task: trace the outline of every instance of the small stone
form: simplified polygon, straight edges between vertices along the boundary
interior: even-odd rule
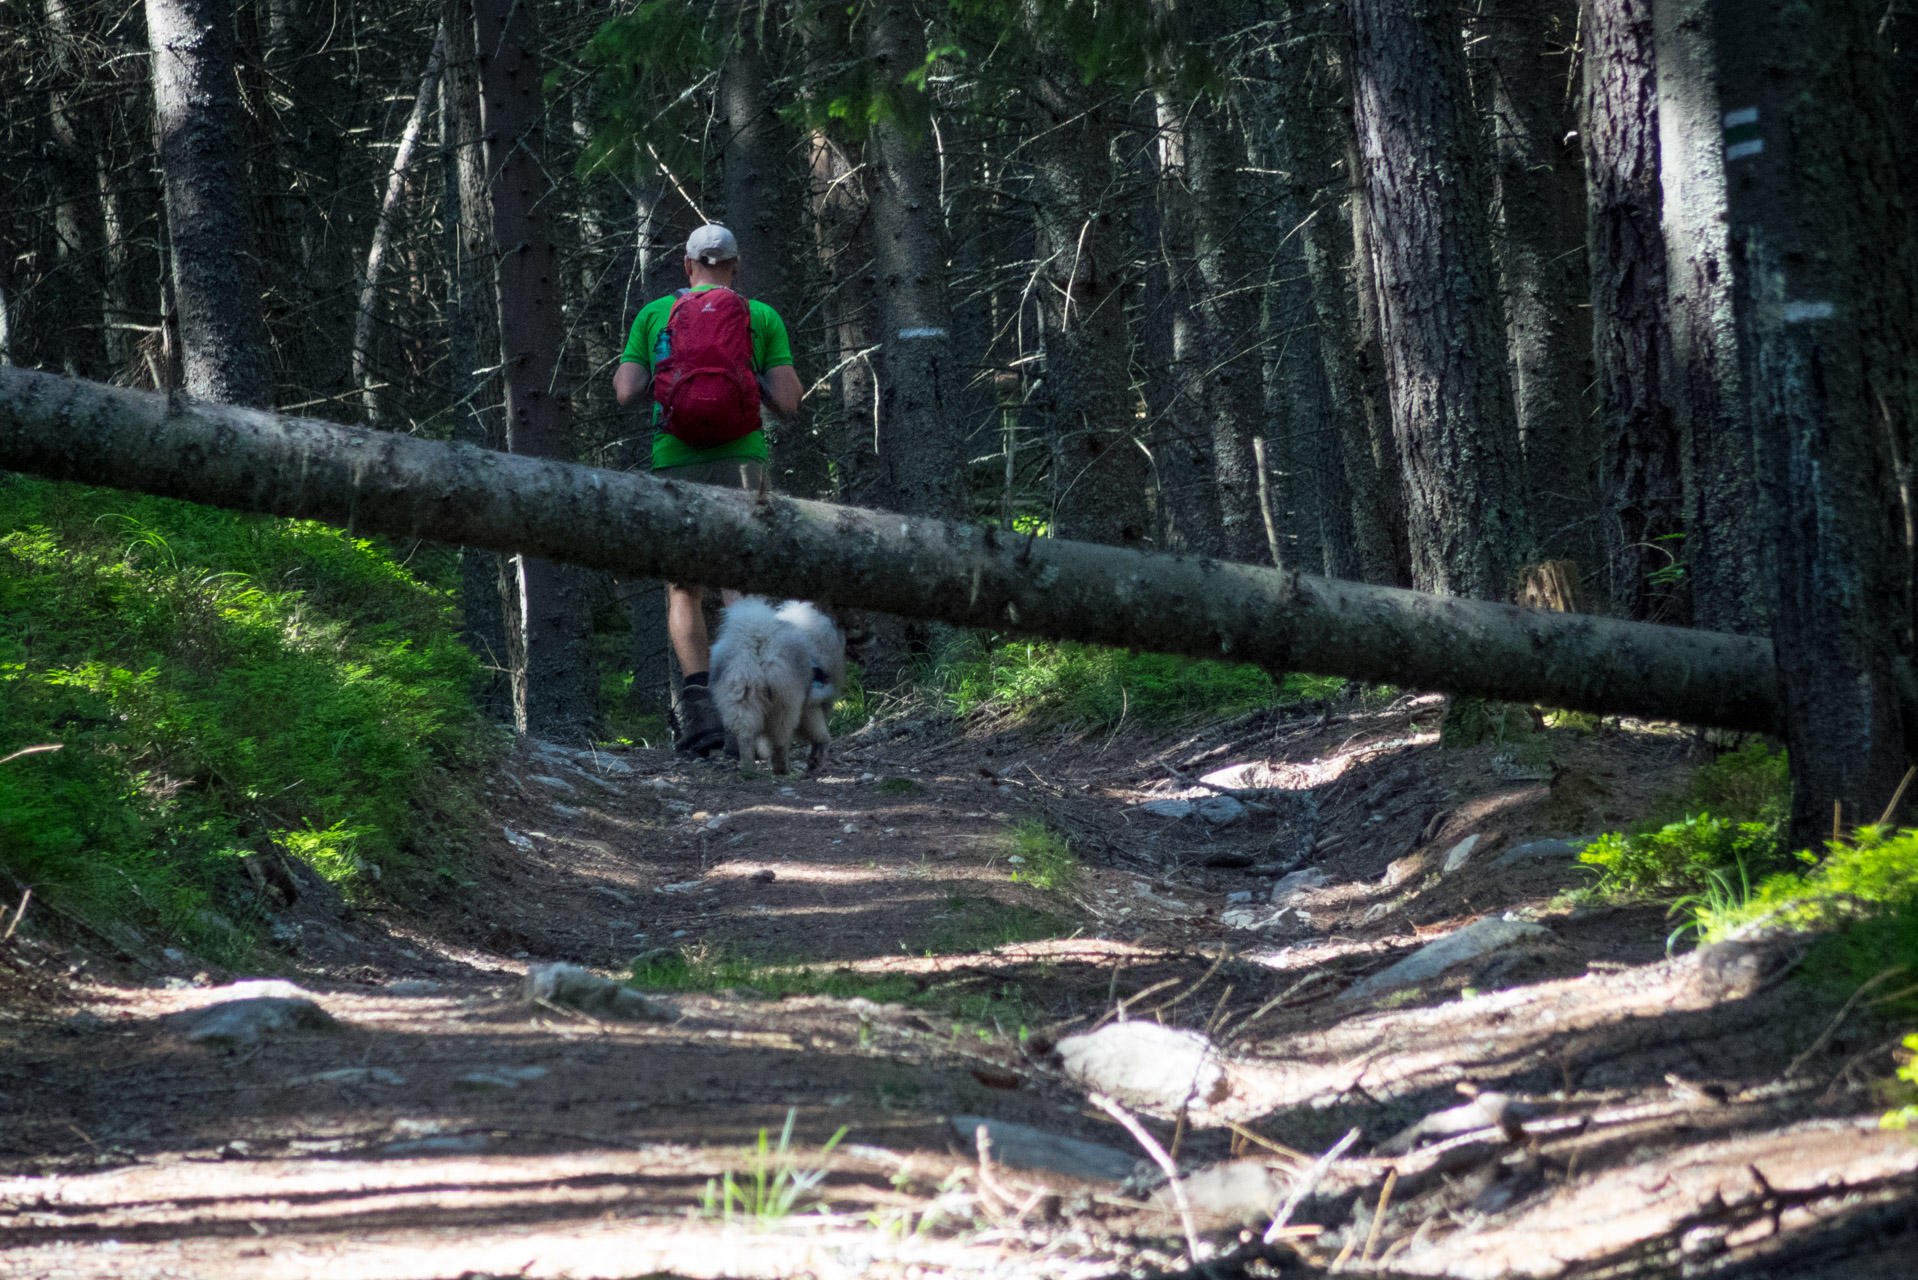
[[[467,1088],[480,1089],[517,1089],[521,1084],[542,1078],[550,1073],[548,1068],[537,1066],[527,1066],[516,1068],[505,1067],[488,1069],[461,1075],[458,1082]]]
[[[1595,834],[1564,839],[1548,839],[1533,841],[1516,846],[1499,857],[1496,865],[1503,867],[1512,866],[1525,862],[1555,860],[1562,859],[1572,861],[1600,836]]]
[[[1251,890],[1243,890],[1229,893],[1226,898],[1226,903],[1233,904],[1250,902],[1253,896]]]
[[[223,1001],[169,1016],[167,1021],[178,1027],[189,1042],[230,1052],[253,1047],[267,1038],[290,1032],[339,1030],[340,1024],[311,999],[274,996],[258,996]]]
[[[1178,799],[1162,799],[1146,802],[1137,807],[1146,813],[1177,820],[1189,816],[1194,808],[1190,801]]]
[[[656,887],[653,892],[670,894],[688,892],[703,885],[704,879],[673,883]]]
[[[619,890],[603,885],[594,885],[591,891],[602,896],[619,905],[629,907],[633,905],[634,899],[629,895]]]
[[[1228,826],[1246,817],[1247,809],[1242,802],[1231,796],[1218,795],[1201,800],[1196,807],[1196,811],[1203,820],[1214,826]]]
[[[510,828],[502,827],[502,834],[509,844],[520,851],[526,853],[533,853],[535,848],[532,840]]]
[[[1190,1208],[1202,1217],[1242,1226],[1262,1225],[1271,1219],[1290,1181],[1257,1160],[1240,1160],[1215,1165],[1182,1178],[1179,1185]],[[1164,1213],[1177,1213],[1178,1202],[1170,1187],[1160,1187],[1150,1198],[1152,1206]]]
[[[1534,923],[1502,917],[1485,917],[1468,926],[1429,944],[1388,968],[1341,993],[1338,1000],[1349,1001],[1367,998],[1395,987],[1411,985],[1433,979],[1455,966],[1479,959],[1514,943],[1547,935],[1550,931]]]
[[[1268,901],[1275,905],[1293,905],[1311,891],[1322,887],[1328,883],[1329,878],[1321,868],[1307,868],[1285,875],[1274,884]]]
[[[770,869],[760,869],[749,878],[751,882],[761,884],[770,884],[776,880],[776,873]]]
[[[1089,1090],[1105,1093],[1133,1105],[1168,1117],[1193,1104],[1201,1109],[1226,1097],[1230,1085],[1215,1046],[1200,1032],[1168,1028],[1154,1022],[1127,1021],[1110,1024],[1096,1031],[1066,1037],[1056,1044],[1067,1076]]]
[[[1080,1179],[1119,1183],[1132,1175],[1136,1161],[1127,1151],[1051,1133],[1015,1122],[963,1115],[953,1117],[952,1124],[966,1150],[976,1150],[976,1133],[980,1126],[986,1127],[992,1160],[1015,1169],[1049,1171]]]
[[[601,1018],[628,1021],[667,1022],[676,1020],[680,1015],[679,1008],[666,1001],[647,996],[621,982],[595,974],[579,966],[563,963],[532,965],[522,985],[522,994],[527,1003],[557,1005]]]
[[[530,780],[566,795],[572,796],[577,794],[577,788],[562,779],[548,775],[530,775]]]
[[[1481,837],[1477,832],[1466,836],[1455,844],[1446,854],[1441,865],[1441,874],[1450,875],[1465,865]]]

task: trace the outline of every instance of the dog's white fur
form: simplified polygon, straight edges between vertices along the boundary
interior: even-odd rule
[[[795,732],[802,732],[811,746],[807,768],[816,769],[824,763],[830,738],[827,719],[834,697],[845,682],[845,643],[839,629],[811,603],[791,600],[777,609],[761,597],[744,597],[725,609],[713,648],[709,686],[721,721],[738,745],[740,769],[745,770],[764,757],[775,773],[789,773],[789,748]],[[825,681],[814,681],[815,667],[825,675]]]

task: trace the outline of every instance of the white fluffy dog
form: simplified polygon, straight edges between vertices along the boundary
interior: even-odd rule
[[[845,676],[845,642],[838,628],[812,604],[793,600],[776,609],[764,598],[744,597],[725,609],[712,653],[710,690],[722,723],[738,745],[742,772],[764,757],[775,773],[789,773],[789,748],[795,732],[802,732],[811,746],[807,769],[818,769],[825,761],[830,738],[826,716]]]

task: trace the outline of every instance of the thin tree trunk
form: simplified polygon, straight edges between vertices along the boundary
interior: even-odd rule
[[[792,331],[800,319],[803,282],[798,249],[802,228],[804,170],[798,134],[779,117],[770,63],[777,55],[783,7],[768,0],[739,0],[732,39],[718,83],[715,112],[723,143],[721,151],[726,222],[740,245],[742,285],[749,294],[773,307],[787,324],[797,358],[800,336]],[[805,414],[784,422],[768,416],[772,464],[781,490],[815,497],[830,486],[826,455]]]
[[[1755,461],[1739,365],[1727,231],[1723,132],[1710,29],[1711,0],[1654,0],[1659,117],[1661,198],[1667,259],[1667,313],[1671,330],[1673,376],[1667,392],[1681,446],[1685,488],[1685,560],[1695,624],[1714,630],[1768,634],[1773,580],[1763,565]]]
[[[146,0],[146,17],[152,51],[155,112],[186,391],[198,399],[265,407],[273,401],[273,372],[261,307],[261,277],[244,148],[244,118],[235,81],[232,10],[227,0]]]
[[[1543,555],[1577,561],[1588,582],[1602,582],[1603,543],[1595,515],[1597,451],[1589,429],[1592,407],[1586,392],[1591,349],[1590,285],[1586,268],[1584,169],[1577,141],[1576,0],[1489,0],[1474,22],[1473,65],[1481,103],[1490,113],[1499,222],[1496,235],[1517,419]]]
[[[1373,403],[1361,363],[1364,334],[1360,324],[1357,291],[1349,269],[1353,261],[1352,222],[1343,202],[1354,195],[1349,180],[1341,183],[1332,166],[1334,135],[1325,122],[1334,102],[1327,76],[1323,31],[1301,23],[1287,31],[1303,48],[1289,65],[1274,68],[1281,98],[1281,119],[1272,133],[1280,168],[1290,174],[1289,189],[1316,316],[1326,404],[1319,426],[1339,455],[1337,491],[1343,495],[1346,510],[1338,514],[1321,507],[1322,527],[1331,538],[1325,546],[1337,564],[1362,580],[1383,585],[1402,585],[1394,543],[1394,517],[1401,509],[1387,485],[1397,486],[1398,472],[1381,465],[1392,456],[1389,436],[1375,441],[1371,420],[1390,414],[1384,403]]]
[[[1911,649],[1910,559],[1894,477],[1893,438],[1908,437],[1915,407],[1909,357],[1918,340],[1907,271],[1908,225],[1894,159],[1887,70],[1873,31],[1883,5],[1848,0],[1818,8],[1723,5],[1713,13],[1722,99],[1732,267],[1739,338],[1779,592],[1773,630],[1784,724],[1794,783],[1790,837],[1793,847],[1814,847],[1830,832],[1836,805],[1848,822],[1875,821],[1906,766],[1897,671]]]
[[[968,626],[1256,663],[1278,671],[1309,671],[1473,695],[1770,732],[1779,723],[1770,645],[1763,640],[1376,587],[1227,562],[1195,566],[1188,558],[1003,533],[994,529],[689,484],[216,405],[212,406],[10,367],[0,370],[0,467],[284,516],[328,520],[362,530],[569,560],[589,568],[676,579],[696,574],[746,590],[772,591]]]
[[[95,167],[103,146],[98,109],[74,106],[69,92],[84,87],[87,74],[80,33],[69,0],[46,0],[46,22],[52,41],[53,74],[48,103],[48,124],[51,135],[50,175],[54,192],[53,222],[64,315],[58,338],[63,368],[78,376],[103,377],[109,367],[105,337],[103,258],[104,237]]]
[[[565,459],[573,453],[568,396],[559,385],[564,332],[557,247],[540,159],[543,144],[539,35],[535,8],[513,0],[478,0],[474,7],[482,128],[497,261],[495,273],[508,448],[516,454]],[[557,563],[520,554],[509,577],[509,638],[516,628],[525,663],[515,671],[515,719],[522,732],[544,738],[577,738],[589,734],[596,714],[597,692],[590,629],[590,577]]]
[[[360,387],[363,408],[369,425],[381,426],[381,406],[372,365],[372,352],[381,272],[391,236],[393,218],[405,188],[408,172],[434,101],[446,50],[446,33],[442,25],[418,84],[414,103],[397,144],[383,199],[376,217],[361,284],[351,356],[354,381]]]
[[[1394,426],[1404,469],[1415,585],[1442,594],[1504,599],[1515,586],[1518,571],[1538,550],[1528,506],[1492,254],[1489,218],[1490,192],[1454,8],[1425,0],[1351,0],[1355,115]]]
[[[450,330],[448,337],[454,440],[478,447],[497,448],[505,439],[494,408],[500,393],[497,375],[478,372],[498,349],[496,304],[490,285],[491,218],[486,189],[471,9],[466,0],[443,0],[441,30],[445,42],[440,96],[443,146],[444,219],[447,229]],[[482,665],[475,699],[482,713],[497,721],[513,720],[511,669],[498,554],[477,547],[460,548],[461,638]]]
[[[1179,103],[1163,95],[1156,101],[1156,200],[1147,208],[1153,233],[1148,242],[1145,328],[1148,381],[1148,423],[1155,465],[1162,549],[1212,557],[1222,553],[1220,512],[1202,391],[1203,352],[1195,311],[1192,219],[1183,118]]]
[[[892,506],[906,514],[959,518],[969,511],[963,460],[946,405],[955,376],[950,349],[951,317],[937,159],[933,151],[932,122],[924,97],[902,87],[900,111],[874,124],[867,152],[881,344],[879,442]],[[904,3],[877,4],[869,15],[868,52],[877,74],[895,83],[925,64],[925,47],[919,21]]]
[[[1588,169],[1590,259],[1610,605],[1619,616],[1684,623],[1690,616],[1681,578],[1672,573],[1684,528],[1680,443],[1670,405],[1671,355],[1667,318],[1666,249],[1661,226],[1660,168],[1651,0],[1586,0],[1583,19],[1586,49],[1583,136]]]
[[[1058,536],[1117,545],[1140,545],[1147,539],[1147,459],[1136,443],[1123,289],[1126,273],[1123,232],[1113,198],[1111,149],[1118,130],[1107,103],[1096,100],[1074,67],[1057,59],[1033,71],[1032,98],[1038,110],[1034,165],[1037,275],[1044,358],[1038,393],[1028,399],[1049,439],[1053,530]]]

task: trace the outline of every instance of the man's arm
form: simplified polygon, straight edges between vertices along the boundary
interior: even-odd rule
[[[621,406],[627,406],[643,399],[649,390],[651,375],[647,367],[636,361],[623,361],[616,368],[613,383],[617,403]]]
[[[794,367],[790,365],[781,365],[765,371],[759,377],[763,401],[780,418],[790,418],[797,411],[802,393],[802,387]]]

